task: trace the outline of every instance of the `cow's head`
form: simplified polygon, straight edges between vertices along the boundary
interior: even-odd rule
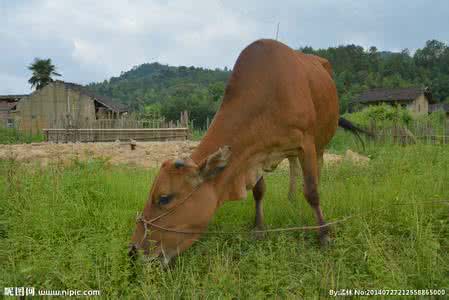
[[[198,165],[190,159],[166,160],[162,165],[151,189],[150,194],[141,216],[136,222],[136,227],[130,245],[130,255],[134,256],[137,250],[142,249],[146,255],[152,258],[156,257],[167,263],[172,258],[188,248],[200,235],[206,228],[217,207],[218,197],[213,179],[223,171],[228,163],[231,153],[229,147],[225,146],[214,153]],[[141,220],[149,221],[154,220],[154,225],[146,224]],[[178,231],[196,232],[186,234]],[[170,229],[168,231],[161,228]]]

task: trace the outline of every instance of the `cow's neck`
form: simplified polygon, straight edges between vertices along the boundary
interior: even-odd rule
[[[204,161],[207,157],[219,149],[220,146],[224,146],[225,140],[220,141],[216,139],[207,139],[207,136],[204,136],[202,141],[195,149],[192,153],[191,156],[192,160],[196,163],[199,164]]]
[[[251,170],[253,162],[252,159],[258,151],[257,145],[248,138],[250,125],[247,116],[242,115],[238,116],[225,114],[227,110],[220,109],[206,134],[199,145],[192,153],[191,157],[194,162],[198,164],[203,161],[210,155],[225,145],[230,146],[231,150],[231,157],[230,161],[221,175],[217,178],[215,183],[217,192],[220,196],[220,202],[231,199],[235,200],[245,196],[246,190],[244,185],[246,180],[248,170]]]
[[[225,116],[223,112],[219,111],[215,117],[211,125],[203,138],[200,143],[191,154],[193,161],[198,164],[204,160],[210,155],[216,151],[221,147],[226,145],[231,146],[231,152],[233,147],[233,142],[236,133],[233,130],[232,125],[228,123],[226,128],[224,122]]]

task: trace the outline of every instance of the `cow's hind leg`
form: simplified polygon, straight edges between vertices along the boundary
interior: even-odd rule
[[[297,184],[299,180],[300,170],[300,166],[298,157],[290,157],[288,158],[289,164],[289,178],[290,176],[289,190],[288,197],[289,201],[293,202],[295,199],[298,191]]]
[[[303,172],[304,184],[304,195],[309,204],[313,208],[318,225],[322,226],[326,224],[324,220],[323,214],[320,206],[319,195],[318,191],[319,171],[317,153],[315,146],[312,142],[304,143],[303,147],[301,148],[299,158]],[[320,242],[322,246],[326,246],[329,242],[328,227],[323,227],[319,229],[319,234]]]
[[[321,171],[324,165],[324,150],[318,150],[317,148],[317,152],[318,170],[318,180],[321,180]]]
[[[254,234],[256,239],[261,239],[265,236],[263,232],[257,232],[257,230],[263,230],[264,228],[263,202],[263,197],[265,193],[266,187],[266,185],[263,177],[261,177],[257,182],[252,191],[255,202],[255,228],[256,232]]]

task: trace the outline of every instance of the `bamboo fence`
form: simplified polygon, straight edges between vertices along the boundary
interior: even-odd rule
[[[176,141],[189,139],[190,135],[188,112],[181,112],[180,119],[175,122],[171,121],[167,122],[164,118],[149,120],[139,120],[131,118],[111,119],[101,119],[83,122],[74,126],[60,126],[60,128],[53,128],[43,129],[43,131],[46,141],[61,143],[74,142],[99,142],[128,141],[132,140],[139,141]]]

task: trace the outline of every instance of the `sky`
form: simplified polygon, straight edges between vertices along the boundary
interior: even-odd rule
[[[135,0],[131,1],[107,0],[0,0],[0,94],[18,94],[32,92],[27,81],[31,75],[27,67],[36,58],[51,58],[63,80],[83,84],[102,81],[143,63],[156,62],[172,65],[198,66],[210,68],[232,67],[240,51],[252,41],[262,38],[275,38],[277,24],[279,23],[278,40],[294,48],[305,46],[324,48],[346,44],[356,44],[367,48],[374,45],[380,50],[398,51],[407,48],[413,51],[418,48],[422,48],[427,40],[434,39],[449,43],[449,0],[374,0],[360,0],[356,1],[342,0],[279,0],[275,1],[251,0],[173,0],[169,1],[155,0]]]

